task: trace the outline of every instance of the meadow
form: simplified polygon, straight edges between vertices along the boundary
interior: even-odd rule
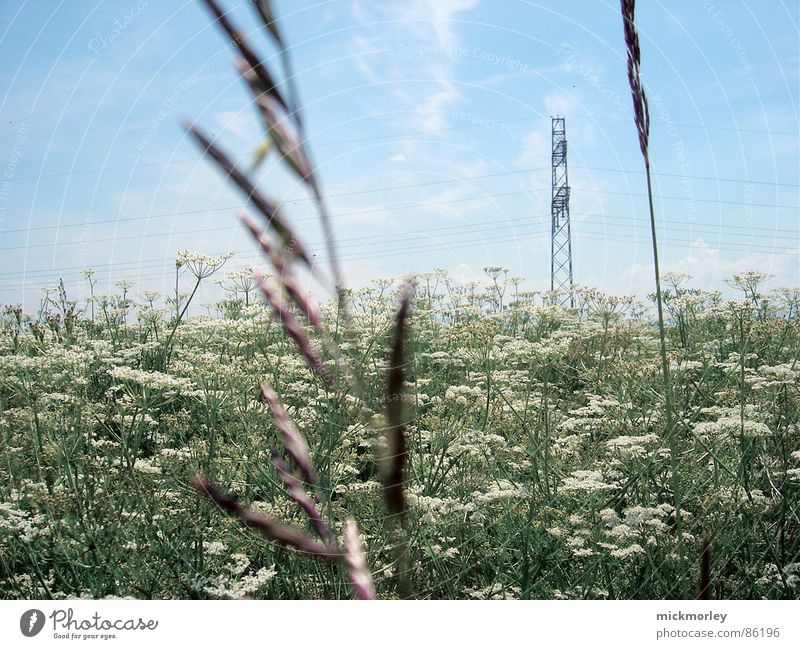
[[[94,271],[87,269],[83,288],[48,287],[35,314],[9,305],[0,322],[0,596],[11,599],[113,598],[718,599],[797,598],[800,593],[800,287],[765,289],[769,277],[757,271],[737,273],[715,290],[692,288],[690,276],[659,273],[656,216],[649,196],[655,292],[647,303],[576,286],[567,293],[525,291],[526,282],[501,267],[486,267],[481,281],[460,283],[441,269],[400,280],[376,279],[364,290],[345,289],[328,208],[311,157],[285,39],[267,0],[252,2],[280,65],[265,64],[215,0],[204,0],[219,28],[239,52],[235,63],[265,131],[249,171],[198,125],[186,124],[187,135],[241,193],[255,216],[239,215],[267,263],[264,267],[225,272],[229,254],[210,256],[181,250],[176,257],[174,295],[137,291],[132,281],[117,282],[114,293],[99,293]],[[277,157],[313,202],[325,235],[330,268],[315,265],[276,200],[259,189],[254,173],[267,156]],[[649,111],[639,73],[640,53],[631,0],[621,2],[635,123],[650,190]],[[202,316],[195,301],[202,283],[220,282],[225,296]],[[329,295],[320,305],[309,295],[310,283]]]
[[[555,306],[564,296],[519,291],[519,280],[490,268],[484,285],[459,285],[442,270],[418,276],[407,328],[405,390],[407,459],[403,486],[407,503],[407,557],[398,563],[396,530],[387,525],[376,455],[382,436],[365,404],[327,386],[308,366],[269,307],[255,300],[245,275],[233,272],[222,280],[228,292],[214,315],[178,319],[174,304],[158,309],[158,296],[133,294],[125,282],[117,295],[99,295],[79,307],[62,292],[49,292],[38,315],[5,308],[0,346],[0,595],[5,598],[349,598],[348,581],[330,564],[271,542],[226,516],[188,485],[196,475],[206,475],[259,513],[301,529],[310,528],[270,462],[270,448],[281,446],[279,430],[257,387],[263,378],[279,389],[285,408],[308,442],[326,515],[338,538],[345,518],[357,520],[378,597],[397,597],[402,577],[414,598],[665,598],[702,596],[718,598],[792,598],[800,595],[800,435],[799,292],[795,287],[761,294],[762,274],[750,273],[730,278],[742,299],[724,300],[720,293],[688,289],[686,277],[666,276],[667,344],[677,422],[673,440],[665,441],[658,333],[650,309],[632,299],[579,290],[576,309]],[[380,279],[369,288],[350,293],[351,328],[331,328],[340,348],[358,350],[366,402],[382,398],[398,284]],[[184,254],[178,263],[212,262],[219,278],[223,261]],[[328,305],[323,312],[334,323],[337,309]]]

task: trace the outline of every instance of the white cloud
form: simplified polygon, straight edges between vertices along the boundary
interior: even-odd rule
[[[436,81],[440,90],[435,91],[417,105],[415,112],[417,117],[415,127],[429,134],[436,134],[448,126],[445,111],[460,100],[462,94],[446,77],[442,72],[438,70]]]
[[[472,213],[479,213],[486,210],[486,200],[463,200],[483,193],[465,183],[461,183],[455,186],[430,194],[419,204],[419,209],[431,214],[439,216],[443,218],[460,220]]]
[[[566,117],[573,113],[577,104],[575,100],[571,97],[562,92],[556,92],[549,95],[545,98],[545,106],[548,112],[552,116],[559,116]]]
[[[435,39],[440,47],[447,49],[453,48],[458,42],[453,29],[453,17],[460,13],[470,11],[478,5],[480,0],[418,0],[410,3],[401,3],[399,9],[403,15],[414,21],[424,20],[435,34]]]
[[[353,4],[353,15],[360,24],[361,34],[352,41],[351,50],[355,64],[369,82],[386,84],[398,110],[411,114],[411,124],[402,125],[434,134],[447,127],[447,111],[461,100],[462,93],[450,80],[454,76],[453,61],[457,53],[458,38],[454,26],[456,16],[477,6],[479,0],[417,0],[398,4],[357,2]]]
[[[537,129],[523,136],[522,141],[522,151],[516,162],[519,166],[537,166],[550,164],[551,150],[551,144],[543,138],[542,129]]]
[[[398,153],[393,155],[389,158],[389,161],[396,162],[403,162],[407,161],[407,156],[402,153]]]
[[[252,119],[249,112],[241,111],[224,111],[214,115],[214,122],[225,131],[238,138],[244,141],[253,142],[258,138],[258,132]]]
[[[693,277],[689,286],[709,290],[722,290],[727,294],[733,295],[724,280],[737,273],[753,270],[767,273],[772,276],[768,283],[767,287],[796,286],[800,280],[800,252],[794,251],[779,253],[754,252],[739,254],[724,251],[709,244],[700,238],[692,242],[686,254],[680,258],[662,263],[662,275],[670,272],[685,273]],[[653,264],[633,264],[624,271],[623,278],[630,285],[629,291],[642,295],[654,292]]]

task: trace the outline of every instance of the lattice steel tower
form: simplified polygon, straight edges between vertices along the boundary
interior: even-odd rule
[[[560,305],[574,307],[572,258],[569,204],[570,191],[567,170],[567,142],[565,132],[565,118],[555,116],[552,120],[552,164],[551,241],[551,290],[565,291],[565,295],[560,300]]]

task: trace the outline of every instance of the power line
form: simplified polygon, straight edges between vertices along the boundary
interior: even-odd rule
[[[726,236],[748,237],[759,239],[768,239],[778,235],[799,235],[800,231],[792,229],[742,226],[701,222],[687,222],[668,219],[661,219],[658,229],[678,232],[689,231],[700,234],[721,234],[723,230],[735,229],[743,232],[727,232]],[[157,232],[127,236],[87,240],[78,240],[7,247],[1,250],[11,250],[35,248],[58,248],[71,245],[84,245],[92,243],[106,243],[130,240],[141,240],[152,237],[165,237],[196,233],[197,229]],[[448,230],[473,229],[480,230],[482,225],[497,224],[506,225],[521,221],[530,221],[543,219],[548,216],[543,214],[530,217],[511,217],[486,221],[476,224],[460,224],[415,230],[410,236],[414,237],[429,232]],[[601,213],[582,213],[582,217],[596,217],[604,220],[623,221],[627,224],[635,221],[631,217]],[[371,240],[380,235],[366,235],[358,237],[351,237],[339,240],[339,245],[354,240]],[[210,228],[204,228],[203,232],[230,230],[232,226],[227,225]],[[399,207],[399,209],[408,209],[418,207],[415,205]],[[579,221],[581,227],[586,225],[587,221]],[[668,226],[682,226],[680,227],[665,227],[664,223]],[[611,226],[618,226],[612,222]],[[715,228],[710,230],[701,228]],[[759,234],[752,231],[766,233]]]
[[[370,259],[379,259],[385,256],[407,255],[411,252],[429,252],[442,250],[442,242],[436,242],[393,249],[375,254],[360,255],[356,254],[344,257],[345,261],[356,261]],[[448,245],[446,249],[457,249],[471,247],[479,243],[500,243],[519,240],[529,237],[539,237],[544,235],[534,231],[529,233],[517,233],[513,236],[505,235],[499,235],[492,237],[483,237],[460,242],[456,244]],[[258,260],[263,259],[259,253],[249,250],[247,254],[236,258],[243,262],[251,259]],[[153,278],[166,278],[172,276],[172,272],[138,276],[140,280],[146,277]],[[14,285],[5,285],[0,287],[4,289],[18,288]],[[130,273],[137,268],[123,269]],[[123,262],[118,265],[122,265],[126,263],[139,263],[137,262]],[[169,260],[147,260],[151,261],[171,261]],[[148,266],[139,266],[140,270]],[[318,263],[325,263],[324,259]],[[117,266],[116,264],[108,264],[112,266]],[[325,250],[320,247],[321,252]]]
[[[138,217],[126,217],[118,219],[104,219],[82,223],[9,229],[3,231],[5,234],[88,226],[97,224],[138,221],[175,216],[182,216],[242,209],[245,205],[239,204],[225,207],[152,214]],[[393,186],[333,194],[329,194],[327,198],[344,197],[404,189],[412,189],[420,187],[520,174],[546,170],[546,167],[517,170],[419,183]],[[728,201],[716,199],[690,198],[682,196],[659,195],[654,197],[664,200],[677,200],[726,204],[779,209],[800,209],[797,205],[767,204],[742,201]],[[493,196],[505,196],[525,194],[537,191],[545,191],[549,189],[543,187],[496,194],[488,194],[478,197],[473,197],[444,201],[440,203],[479,200]],[[576,192],[625,195],[644,198],[645,194],[595,189],[576,188]],[[287,205],[312,201],[311,197],[286,200]],[[617,171],[621,173],[644,173],[638,171],[616,170],[600,168],[580,167],[586,169],[595,169],[605,171]],[[732,182],[750,183],[750,181],[739,179],[717,179]],[[347,215],[383,211],[387,210],[366,210],[363,212],[342,214]],[[655,174],[673,177],[684,177],[677,174]],[[712,177],[696,177],[710,179]]]
[[[724,224],[719,224],[716,231],[695,229],[702,226],[715,227],[715,224],[698,222],[692,223],[661,219],[660,223],[684,225],[684,228],[664,228],[659,226],[659,229],[678,231],[689,230],[704,234],[721,234],[721,230],[734,229],[746,230],[749,232],[730,232],[725,236],[732,236],[758,238],[772,238],[776,235],[780,234],[799,235],[800,231],[788,229],[739,226]],[[135,241],[147,239],[153,237],[165,237],[197,233],[197,229],[144,233],[135,235],[86,240],[79,240],[33,244],[0,248],[0,250],[14,250],[38,248],[50,248],[59,249],[63,247],[74,245],[85,245],[95,243],[107,243],[131,240]],[[594,216],[609,220],[621,219],[630,223],[632,219],[628,217],[623,217],[604,214],[589,214],[583,213],[582,216]],[[230,230],[232,226],[220,226],[209,228],[203,228],[203,232],[225,231]],[[767,232],[772,234],[751,234],[751,230]],[[356,239],[370,239],[379,235],[367,235]],[[504,223],[518,219],[510,218],[500,221]],[[416,232],[425,232],[430,231],[427,229]],[[545,218],[545,214],[536,218]],[[339,241],[348,241],[352,239],[345,239]],[[487,221],[493,223],[498,221]],[[521,217],[526,219],[531,217]]]
[[[60,177],[67,177],[97,173],[103,173],[117,171],[135,171],[143,168],[169,166],[193,162],[198,162],[204,158],[201,157],[155,162],[149,162],[139,163],[132,165],[126,165],[108,166],[100,168],[81,169],[69,171],[44,173],[36,175],[15,176],[14,181],[37,180]]]
[[[687,178],[691,179],[743,184],[781,187],[796,188],[800,187],[798,184],[784,183],[736,178],[720,177],[685,174],[658,172],[660,173],[655,173],[651,172],[651,176],[661,177],[682,178]],[[640,175],[644,175],[647,172],[640,170],[634,170],[597,167],[578,165],[571,165],[575,168],[585,169],[595,171]]]
[[[665,195],[654,195],[652,198],[662,200],[678,200],[686,202],[691,202],[710,203],[726,205],[740,205],[748,207],[758,207],[780,209],[785,209],[800,210],[800,206],[794,205],[769,204],[744,201],[733,201],[714,199],[706,199],[693,197]],[[636,197],[645,197],[648,195],[641,193],[635,193],[605,190],[592,190],[584,188],[575,188],[578,192],[585,193],[595,193]]]
[[[16,250],[36,248],[59,247],[63,246],[145,239],[151,237],[175,236],[183,234],[192,234],[198,231],[195,229],[144,233],[128,236],[123,236],[95,239],[84,239],[0,247],[0,250]],[[353,212],[334,213],[332,217],[356,216],[366,214],[373,214],[420,208],[479,200],[488,200],[494,198],[530,193],[529,189],[521,191],[487,194],[481,196],[456,199],[450,199],[443,201],[425,201],[371,210],[365,210]],[[718,224],[719,229],[737,229],[761,231],[776,233],[798,234],[798,230],[752,226],[739,226],[731,224]],[[659,222],[685,225],[689,227],[707,225],[712,228],[715,224],[707,223],[686,223],[678,221],[663,219]],[[601,213],[581,213],[580,217],[593,216],[607,219],[620,218],[630,219],[630,217],[622,217]],[[225,225],[216,227],[203,228],[203,232],[230,230],[233,225]],[[295,221],[306,221],[317,220],[316,216],[295,218]],[[235,207],[219,209],[233,210]]]
[[[190,234],[197,233],[197,229],[169,232],[159,232],[121,237],[113,237],[104,239],[86,240],[78,240],[65,242],[38,244],[0,248],[2,250],[24,249],[38,247],[58,247],[64,245],[77,245],[82,244],[110,242],[124,240],[135,240],[158,236],[174,236],[182,234]],[[211,228],[203,228],[203,232],[228,230],[232,229],[233,225],[228,225]],[[469,227],[462,224],[455,226],[443,226],[443,228],[431,228],[419,231],[417,232],[425,232],[433,230],[463,227]],[[496,221],[489,221],[488,223],[504,222],[517,220],[521,219],[510,218]],[[367,235],[359,237],[355,237],[355,239],[362,239],[373,238],[380,235]],[[338,240],[336,244],[354,239],[352,238]],[[401,208],[392,208],[395,209],[406,209],[418,206],[405,206]],[[376,210],[375,213],[383,211],[390,211],[388,210]],[[360,212],[350,214],[362,214]],[[343,214],[333,216],[343,216]],[[368,213],[374,213],[370,211]]]
[[[344,262],[366,261],[406,255],[410,252],[419,253],[443,252],[441,242],[427,244],[388,250],[375,254],[371,252],[364,254],[355,254],[344,257]],[[478,244],[490,244],[495,245],[503,243],[520,242],[529,239],[542,239],[547,236],[547,232],[518,233],[512,236],[502,235],[458,242],[447,246],[444,250],[445,253],[452,250],[470,248]],[[650,241],[645,237],[623,237],[610,239],[610,237],[581,233],[576,235],[576,239],[620,243],[628,243],[646,246]],[[776,252],[771,248],[737,247],[717,246],[715,250],[727,251]],[[173,276],[171,272],[163,273],[136,275],[136,280],[161,279],[165,281]],[[659,241],[666,247],[676,247],[684,248],[687,244],[686,240],[666,238]],[[239,259],[262,259],[258,253],[253,253]],[[3,290],[23,288],[15,285],[0,286]],[[784,252],[795,251],[795,248],[779,249]],[[129,269],[126,274],[118,278],[126,278],[131,276]],[[109,276],[106,281],[110,283],[113,278]],[[325,263],[324,257],[318,263]],[[230,270],[243,268],[237,267]]]
[[[374,252],[376,246],[394,244],[398,241],[417,240],[419,232],[408,236],[371,243],[368,255],[344,256],[345,261],[354,261],[366,259],[379,259],[385,256],[442,250],[442,242],[416,244]],[[518,232],[511,235],[500,235],[500,238],[483,236],[478,238],[447,245],[444,250],[456,247],[465,247],[502,241],[517,241],[531,235],[544,236],[544,232],[536,231],[530,233]],[[98,266],[111,266],[110,272],[121,269],[128,274],[143,270],[154,263],[166,264],[173,261],[172,257],[103,264]],[[599,232],[593,237],[585,232],[587,225],[597,226],[602,225],[583,223],[576,238],[618,242],[647,243],[645,238],[624,238],[620,236],[610,236],[606,233]],[[790,252],[798,249],[795,247],[736,245],[722,244],[714,248],[729,251],[776,252]],[[379,237],[368,235],[341,240],[339,248],[346,249],[365,244],[352,241],[368,241]],[[22,279],[38,274],[56,275],[58,270],[79,270],[84,267],[71,267],[44,269],[20,274]],[[507,226],[508,222],[504,220],[498,227],[483,228],[447,235],[450,239],[454,236],[461,236],[496,231]],[[260,254],[250,249],[234,251],[239,255],[236,260],[261,259]],[[465,227],[461,225],[427,229],[421,233],[440,232]],[[686,239],[665,238],[667,243],[683,246],[687,245]],[[323,242],[310,245],[311,250],[318,249],[323,251]],[[515,221],[528,221],[531,217],[519,217]],[[5,284],[1,288],[16,288],[11,284]],[[61,274],[61,276],[72,276],[78,273]],[[170,273],[157,275],[165,278]]]
[[[449,226],[443,226],[419,230],[409,235],[388,239],[383,243],[391,243],[397,240],[415,239],[424,234],[432,232],[441,232],[455,230],[463,230],[468,234],[473,233],[466,229],[472,226],[461,224]],[[22,277],[29,276],[35,273],[51,273],[58,270],[82,270],[87,266],[76,266],[74,267],[66,267],[34,270],[25,272],[19,271],[0,273],[0,277],[18,276]],[[496,227],[472,227],[472,231],[490,231],[507,226],[516,222],[532,221],[531,217],[518,217],[509,219],[501,219],[488,222]],[[365,241],[380,238],[378,234],[340,239],[337,243],[337,248],[348,248],[352,241]],[[165,263],[175,261],[172,257],[128,262],[124,262],[101,264],[94,267],[115,266],[130,264],[158,262]],[[252,249],[235,250],[235,254],[251,253]],[[309,245],[310,250],[323,245],[323,243],[316,242]],[[544,219],[542,214],[538,219]],[[373,245],[382,245],[378,243]]]
[[[40,174],[35,174],[14,177],[16,181],[41,179],[115,171],[136,170],[142,168],[174,165],[200,161],[205,159],[201,156],[167,161],[149,162],[132,165],[122,165]],[[431,136],[431,132],[418,130],[391,134],[319,142],[315,143],[310,137],[307,141],[314,148],[388,140],[420,135]],[[800,133],[794,132],[773,131],[766,129],[751,129],[700,124],[672,123],[672,126],[715,131],[748,133],[784,137],[799,137]],[[445,127],[437,130],[446,132],[485,127],[490,128],[515,123],[544,120],[546,116],[529,116],[489,122],[489,121]],[[570,118],[583,119],[594,121],[629,122],[631,118],[611,117],[601,117],[590,115],[575,115]],[[760,181],[753,184],[774,184]]]
[[[718,234],[720,230],[736,229],[749,232],[756,231],[777,234],[798,235],[798,230],[752,226],[739,226],[732,224],[718,224],[702,222],[692,223],[663,218],[660,223],[681,226],[680,231],[689,229],[710,234]],[[139,240],[153,236],[166,236],[195,233],[197,229],[171,232],[161,232],[103,239],[69,241],[60,243],[34,244],[2,248],[6,250],[23,249],[38,247],[56,247],[60,246],[110,242],[126,240]],[[508,194],[489,194],[484,196],[444,201],[424,202],[385,208],[378,210],[366,210],[358,212],[340,213],[333,216],[368,214],[405,209],[413,209],[426,206],[472,200],[487,199]],[[620,220],[630,223],[633,217],[600,213],[582,213],[583,217],[595,217],[607,220]],[[517,222],[521,217],[511,218],[489,221],[481,224]],[[461,224],[453,226],[444,226],[443,229],[456,228],[470,228],[480,224]],[[16,272],[0,273],[0,276],[23,275],[39,271],[29,271],[29,273]],[[214,228],[206,228],[205,231],[229,230],[232,226],[221,226]],[[442,229],[438,227],[415,231],[417,234]],[[749,234],[752,238],[768,238],[767,235]],[[717,231],[696,230],[697,227],[715,228]],[[746,234],[728,233],[734,236],[747,236]],[[311,220],[317,217],[307,217],[302,220]],[[586,221],[580,221],[582,227],[586,226]],[[363,238],[375,238],[371,235]],[[59,269],[47,269],[48,272]],[[512,193],[529,193],[525,191]],[[674,230],[678,228],[665,228]]]
[[[800,132],[773,131],[766,129],[754,129],[726,126],[672,122],[672,126],[687,128],[693,128],[703,130],[709,130],[727,132],[734,132],[798,138]],[[592,115],[575,115],[569,117],[572,118],[605,121],[621,122],[630,123],[632,117],[596,117]]]
[[[470,227],[474,230],[480,231],[497,229],[499,227],[505,227],[510,223],[533,220],[528,216],[505,219],[500,219],[487,222],[492,225],[500,224],[493,228],[483,228],[462,224],[429,228],[419,230],[401,239],[416,238],[421,234],[462,229],[465,230]],[[34,271],[16,271],[4,273],[0,273],[0,277],[19,276],[29,276],[34,273],[51,273],[58,270],[83,270],[86,266],[80,266],[33,270]],[[337,247],[344,248],[352,241],[361,241],[379,238],[380,235],[368,235],[341,239],[337,243]],[[143,260],[134,262],[124,262],[100,264],[94,267],[115,266],[132,263],[169,262],[175,261],[171,258],[164,258]],[[238,254],[252,252],[252,248],[233,251]],[[322,243],[313,243],[308,247],[322,246]],[[398,238],[394,237],[386,241],[390,242]]]
[[[246,208],[246,203],[218,208],[156,214],[139,217],[131,217],[120,219],[110,219],[94,221],[83,224],[70,224],[51,226],[39,226],[28,229],[5,230],[6,233],[14,233],[53,229],[61,229],[69,227],[82,227],[102,223],[110,223],[145,220],[153,218],[162,218],[172,216],[194,215],[222,211],[232,212]],[[494,197],[528,194],[534,191],[544,191],[545,188],[533,188],[529,189],[510,192],[487,194],[475,197],[470,197],[440,201],[419,201],[410,205],[401,205],[375,209],[368,209],[356,212],[336,213],[331,215],[332,217],[351,216],[385,212],[400,209],[423,207],[427,205],[440,205],[477,200],[483,200]],[[294,218],[293,221],[303,221],[318,220],[318,215]]]

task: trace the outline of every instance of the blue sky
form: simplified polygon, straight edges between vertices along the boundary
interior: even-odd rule
[[[576,282],[612,292],[644,295],[653,289],[644,175],[631,114],[618,2],[610,1],[447,0],[292,2],[277,0],[274,5],[291,48],[315,163],[329,198],[348,285],[361,287],[372,278],[445,268],[463,279],[480,279],[483,266],[502,265],[533,289],[549,287],[550,117],[566,116]],[[0,301],[35,308],[45,287],[63,278],[71,297],[85,294],[80,268],[95,267],[99,292],[113,292],[116,279],[135,281],[134,290],[172,290],[175,253],[182,248],[209,253],[236,251],[226,270],[258,263],[254,248],[233,217],[242,200],[187,140],[179,125],[185,117],[195,120],[246,166],[260,134],[253,110],[231,63],[234,55],[198,1],[0,2],[0,228]],[[663,269],[693,274],[693,286],[724,289],[723,278],[753,268],[774,274],[771,286],[800,284],[798,104],[800,100],[800,13],[797,2],[640,1],[636,11],[643,56],[642,72],[652,109],[651,150]],[[257,174],[266,192],[281,200],[319,262],[325,262],[324,240],[304,191],[270,159]],[[222,3],[277,69],[275,51],[259,32],[248,1],[231,0]]]

